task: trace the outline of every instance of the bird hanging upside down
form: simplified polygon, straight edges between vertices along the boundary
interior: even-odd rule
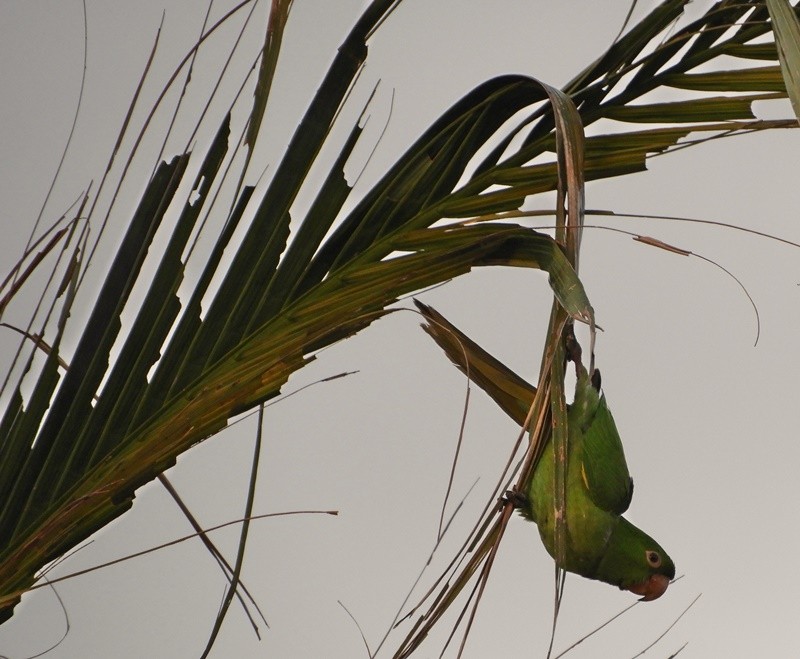
[[[514,494],[514,501],[524,516],[536,523],[544,546],[561,568],[588,578],[599,580],[640,595],[646,602],[662,596],[675,574],[674,563],[657,542],[622,516],[631,502],[633,488],[619,435],[604,395],[600,393],[599,371],[590,375],[581,363],[579,348],[567,351],[575,363],[577,378],[575,397],[567,413],[568,424],[565,509],[565,545],[560,553],[556,551],[556,518],[554,500],[557,459],[552,437],[548,438],[539,461],[523,490]],[[468,338],[431,307],[415,301],[428,323],[422,326],[444,350],[453,363],[489,394],[502,409],[522,426],[537,390]]]

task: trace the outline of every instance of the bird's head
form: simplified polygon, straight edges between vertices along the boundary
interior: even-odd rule
[[[643,601],[651,601],[663,595],[675,575],[675,566],[671,559],[659,544],[645,533],[621,517],[609,539],[606,551],[598,567],[598,578],[612,584],[641,596]]]

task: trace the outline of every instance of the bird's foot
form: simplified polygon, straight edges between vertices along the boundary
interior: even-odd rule
[[[528,508],[530,504],[529,499],[524,493],[516,489],[506,491],[504,496],[500,497],[498,502],[500,508],[504,507],[505,505],[510,504],[516,509],[524,509]]]

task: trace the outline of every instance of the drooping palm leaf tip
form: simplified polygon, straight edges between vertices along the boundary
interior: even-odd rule
[[[136,489],[172,465],[180,453],[224,428],[230,418],[278,394],[289,375],[314,358],[315,350],[359,331],[384,314],[399,296],[457,277],[476,266],[509,265],[544,269],[569,316],[586,320],[592,311],[576,273],[552,238],[510,221],[486,223],[463,222],[517,210],[530,195],[558,188],[568,154],[531,164],[571,136],[554,133],[562,115],[547,102],[553,89],[522,75],[500,76],[477,87],[446,111],[349,212],[342,211],[352,192],[343,172],[362,131],[353,126],[307,214],[291,226],[290,210],[367,55],[367,38],[395,6],[394,0],[376,0],[369,5],[342,44],[262,195],[246,184],[233,199],[221,200],[214,194],[229,171],[229,119],[224,119],[203,157],[186,151],[160,164],[135,209],[87,321],[81,328],[68,321],[72,294],[56,298],[61,310],[41,333],[51,350],[27,399],[17,381],[11,385],[0,430],[0,620],[5,620],[43,567],[129,509]],[[583,126],[606,119],[635,123],[659,122],[660,127],[586,137],[580,171],[587,180],[644,170],[647,155],[668,151],[692,132],[732,134],[790,125],[754,119],[752,101],[786,96],[774,44],[762,42],[770,30],[767,11],[760,2],[718,2],[698,20],[670,32],[687,1],[670,0],[659,5],[565,88],[560,102],[576,106]],[[206,213],[220,228],[196,281],[184,282],[184,247]],[[635,103],[646,94],[663,87],[709,92],[709,96],[670,103]],[[743,59],[744,69],[708,72],[709,64],[722,54]],[[222,263],[237,227],[248,226],[229,266]],[[147,250],[161,254],[155,275],[140,270]],[[128,295],[141,280],[147,293],[139,306],[131,308]],[[212,280],[222,282],[201,319],[201,302],[212,293]],[[529,117],[511,130],[503,126],[522,109]],[[128,333],[120,335],[122,310],[134,317]],[[157,246],[152,241],[157,229],[168,229],[169,238]],[[84,270],[74,269],[64,290],[72,290]],[[193,286],[183,306],[177,296],[178,286]],[[199,194],[191,203],[178,195],[188,186]],[[522,130],[526,136],[509,156],[508,147]],[[566,125],[567,132],[578,133],[580,126]],[[487,145],[496,145],[475,164]]]

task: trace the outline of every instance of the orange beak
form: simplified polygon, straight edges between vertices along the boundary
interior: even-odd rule
[[[650,601],[659,598],[667,589],[670,583],[670,579],[664,575],[658,574],[652,574],[646,581],[634,584],[628,587],[629,591],[642,596],[641,601]]]

